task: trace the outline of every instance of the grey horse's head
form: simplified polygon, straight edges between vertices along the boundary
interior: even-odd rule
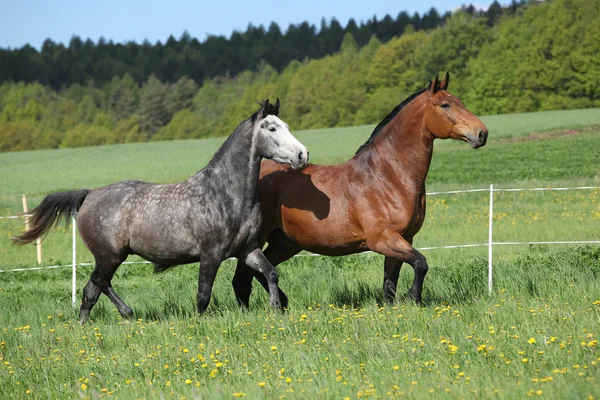
[[[305,146],[296,139],[291,133],[287,124],[278,117],[280,102],[278,98],[275,105],[270,104],[268,99],[264,101],[260,110],[253,116],[255,119],[255,133],[258,145],[257,150],[259,155],[265,158],[290,165],[295,169],[303,168],[308,162],[309,154]]]

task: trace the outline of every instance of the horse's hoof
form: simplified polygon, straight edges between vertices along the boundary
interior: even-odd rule
[[[409,290],[404,296],[405,299],[415,301],[415,303],[419,304],[421,301],[421,296],[416,294],[411,291],[413,290]]]

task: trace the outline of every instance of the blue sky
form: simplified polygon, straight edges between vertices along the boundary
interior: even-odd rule
[[[244,31],[249,23],[268,26],[272,20],[277,22],[284,31],[290,23],[309,21],[319,27],[322,16],[329,20],[332,16],[345,25],[350,17],[358,22],[376,16],[380,19],[388,13],[394,17],[402,10],[423,14],[433,6],[440,12],[455,9],[467,1],[453,0],[393,1],[389,0],[363,0],[359,1],[345,0],[276,0],[210,0],[171,0],[167,1],[147,0],[0,0],[0,48],[14,48],[29,44],[39,49],[44,40],[49,38],[57,42],[67,43],[74,34],[84,39],[91,38],[95,43],[100,37],[117,42],[135,41],[139,43],[146,39],[153,43],[159,40],[163,43],[171,34],[178,39],[185,30],[202,41],[209,34],[228,35],[235,30]],[[487,7],[493,0],[477,0],[472,2],[476,7]]]

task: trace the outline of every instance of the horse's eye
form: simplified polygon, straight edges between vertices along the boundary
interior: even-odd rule
[[[450,104],[446,103],[445,103],[441,105],[441,107],[446,109],[449,108],[450,108]]]
[[[276,130],[276,128],[274,127],[270,127],[268,130],[271,132],[275,132]]]

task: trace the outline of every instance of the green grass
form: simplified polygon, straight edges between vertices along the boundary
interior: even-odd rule
[[[495,394],[502,398],[519,398],[540,391],[547,398],[586,398],[600,392],[600,354],[597,343],[600,312],[600,249],[533,249],[513,259],[496,262],[496,292],[490,296],[486,294],[486,258],[459,251],[430,256],[432,268],[425,284],[425,302],[420,308],[408,301],[398,301],[394,307],[380,307],[381,256],[353,256],[342,258],[296,259],[280,268],[282,287],[291,297],[291,311],[282,315],[267,308],[268,301],[262,290],[256,290],[250,313],[237,310],[230,285],[234,263],[225,263],[218,277],[209,313],[197,318],[194,313],[196,267],[186,266],[156,277],[143,266],[125,268],[115,279],[116,288],[135,310],[137,321],[122,321],[109,301],[103,297],[93,312],[94,321],[84,327],[78,326],[69,304],[69,271],[47,271],[2,283],[0,324],[3,328],[0,355],[0,385],[13,398],[26,397],[26,390],[32,390],[34,396],[55,398],[115,395],[119,398],[170,397],[230,398],[241,392],[251,398],[333,398],[390,397],[390,393],[409,398],[489,398]],[[408,288],[412,275],[409,267],[401,275],[400,288]],[[79,276],[86,279],[89,268]]]
[[[8,195],[35,194],[46,194],[52,191],[96,187],[123,180],[134,179],[164,183],[176,182],[186,179],[204,166],[210,159],[225,138],[202,139],[105,146],[86,148],[0,153],[0,174],[2,181],[0,188],[0,200]],[[598,124],[600,120],[600,109],[559,111],[484,117],[484,121],[490,131],[489,144],[475,153],[463,143],[446,140],[436,142],[436,151],[429,180],[432,184],[445,181],[453,183],[452,177],[441,179],[439,173],[441,164],[440,154],[449,151],[462,150],[461,158],[454,157],[454,165],[447,167],[449,171],[458,166],[461,173],[453,176],[465,178],[460,183],[470,183],[472,179],[485,179],[486,185],[490,180],[488,174],[491,170],[506,181],[519,180],[532,177],[506,176],[500,171],[508,162],[498,156],[494,159],[493,150],[496,143],[503,138],[526,135],[533,131],[537,132]],[[360,126],[295,132],[296,136],[310,149],[312,163],[337,163],[347,160],[370,135],[374,126]],[[573,154],[566,162],[577,162],[579,151],[583,153],[582,164],[591,158],[598,162],[598,156],[588,144],[597,143],[592,139],[570,150]],[[528,144],[526,156],[537,155],[536,142]],[[546,176],[545,171],[538,171],[540,179],[563,179],[563,177]],[[469,169],[479,174],[472,177],[463,173]],[[573,172],[563,171],[564,179],[569,179]],[[594,173],[587,171],[586,178]]]
[[[136,321],[122,321],[113,305],[103,296],[92,313],[93,321],[84,327],[77,326],[71,304],[70,268],[0,275],[0,388],[12,398],[31,397],[41,398],[90,397],[146,398],[155,397],[230,398],[244,393],[249,398],[360,398],[364,397],[451,398],[525,397],[584,398],[600,394],[600,354],[597,343],[600,314],[600,249],[596,247],[540,246],[496,246],[494,250],[494,294],[487,295],[487,248],[425,251],[430,266],[421,307],[399,298],[394,307],[381,306],[382,257],[378,255],[296,258],[279,267],[281,288],[290,296],[290,311],[284,315],[271,311],[264,291],[256,285],[249,313],[238,310],[230,283],[235,264],[225,261],[217,278],[208,314],[198,318],[195,314],[197,265],[182,266],[157,276],[147,264],[121,266],[112,283],[135,313]],[[597,123],[600,109],[485,117],[491,135],[487,146],[475,152],[462,142],[438,141],[427,183],[429,191],[481,187],[512,187],[600,185],[600,130],[573,135],[526,141],[503,140],[512,136]],[[51,191],[96,187],[125,178],[174,183],[201,169],[223,140],[219,139],[198,140],[0,154],[0,216],[19,213],[22,193],[27,193],[31,208]],[[600,190],[583,191],[495,193],[494,241],[599,240]],[[414,242],[417,247],[487,242],[488,193],[429,196],[426,223]],[[313,163],[333,163],[349,158],[370,133],[372,126],[297,133],[310,150]],[[0,220],[0,269],[35,266],[35,247],[11,247],[9,237],[22,228],[23,220]],[[60,227],[44,241],[44,265],[70,263],[71,233]],[[413,270],[405,265],[400,278],[401,292],[409,288]],[[91,266],[78,267],[78,289],[90,278]],[[92,258],[79,241],[78,261],[89,262]]]

